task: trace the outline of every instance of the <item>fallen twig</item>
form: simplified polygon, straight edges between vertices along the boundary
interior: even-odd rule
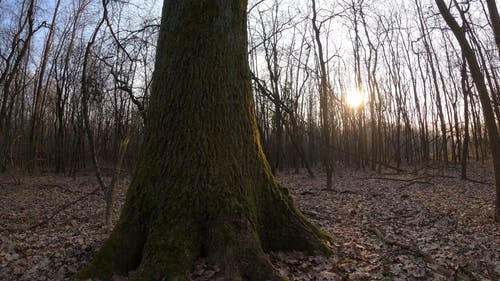
[[[92,195],[96,195],[101,190],[100,186],[89,193],[83,195],[72,201],[65,204],[61,206],[45,219],[39,222],[38,223],[27,228],[27,230],[32,230],[43,225],[47,223],[53,218],[61,212],[72,206],[77,203],[86,198]]]
[[[320,190],[325,191],[331,192],[343,194],[354,194],[359,195],[359,193],[355,191],[347,190],[342,190],[332,189],[324,188]]]
[[[466,177],[465,180],[467,181],[471,181],[469,182],[485,185],[493,185],[493,183],[491,182],[477,180]]]
[[[70,189],[64,186],[56,184],[39,184],[38,186],[41,188],[56,188],[62,191],[63,192],[75,192]]]
[[[420,177],[408,179],[395,178],[385,177],[369,177],[363,179],[372,180],[386,180],[391,181],[406,182],[408,183],[400,187],[406,187],[410,186],[414,184],[426,184],[431,185],[432,183],[428,180],[423,180],[425,179],[429,179],[426,177]]]

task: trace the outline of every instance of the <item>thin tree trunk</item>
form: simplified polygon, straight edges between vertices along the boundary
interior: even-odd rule
[[[463,63],[461,71],[462,79],[462,86],[464,106],[464,136],[462,152],[461,167],[461,177],[463,180],[467,179],[467,168],[468,154],[469,138],[470,140],[469,131],[469,114],[468,103],[469,105],[468,97],[470,89],[468,84],[467,67],[467,62],[464,55],[463,57]]]
[[[500,223],[500,138],[495,120],[495,119],[489,94],[476,56],[466,37],[464,29],[459,26],[452,14],[451,14],[443,0],[435,0],[441,14],[443,18],[451,29],[461,47],[470,69],[474,83],[478,91],[479,97],[482,107],[492,153],[496,188],[495,221]],[[462,14],[462,16],[465,25],[466,21]]]
[[[333,158],[332,151],[330,147],[331,143],[330,139],[331,137],[331,124],[329,116],[329,90],[327,76],[326,63],[324,58],[322,41],[321,40],[321,32],[317,22],[316,0],[312,0],[312,23],[315,41],[317,46],[317,53],[319,62],[320,76],[320,103],[321,125],[323,145],[323,160],[326,172],[326,186],[328,189],[332,189],[332,173],[333,169],[332,156]]]
[[[36,85],[34,92],[34,98],[33,113],[31,125],[30,136],[30,142],[32,157],[32,165],[35,170],[37,166],[37,160],[39,157],[39,139],[44,137],[40,133],[40,126],[43,126],[42,122],[43,100],[44,99],[43,95],[44,91],[45,73],[53,41],[54,36],[56,29],[56,23],[60,4],[61,0],[57,0],[53,14],[48,35],[45,44],[44,49],[41,60],[39,72]]]
[[[496,2],[495,0],[486,0],[486,1],[488,8],[491,23],[494,34],[496,44],[499,57],[500,57],[500,18]]]

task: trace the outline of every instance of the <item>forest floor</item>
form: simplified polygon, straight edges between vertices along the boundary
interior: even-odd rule
[[[331,245],[335,253],[330,257],[310,256],[300,253],[270,253],[271,260],[278,270],[293,280],[500,280],[500,225],[493,222],[494,190],[491,165],[472,164],[469,168],[469,177],[474,180],[463,181],[459,179],[458,169],[423,167],[411,173],[391,173],[387,171],[380,174],[369,171],[357,171],[350,169],[336,169],[333,191],[324,188],[324,175],[319,172],[313,180],[305,174],[280,173],[278,177],[282,183],[290,187],[300,209],[312,220],[333,237]],[[0,175],[0,280],[65,280],[85,265],[110,232],[103,224],[104,201],[98,193],[89,195],[97,186],[91,173],[73,178],[52,175],[22,176],[20,184],[15,184],[11,177]],[[193,280],[219,280],[217,268],[200,260],[191,275]],[[125,177],[118,186],[114,215],[116,221],[130,180]],[[51,217],[55,211],[66,204],[70,206]],[[128,279],[116,276],[115,281]],[[33,227],[43,221],[47,223]]]

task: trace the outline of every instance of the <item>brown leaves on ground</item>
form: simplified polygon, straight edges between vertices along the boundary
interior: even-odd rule
[[[302,253],[271,253],[270,257],[277,270],[294,280],[500,280],[500,225],[493,223],[494,189],[493,184],[459,180],[458,171],[452,168],[422,168],[411,173],[379,175],[370,171],[336,170],[333,190],[324,190],[324,177],[320,172],[315,179],[308,178],[306,174],[293,174],[283,173],[278,176],[282,183],[290,187],[301,210],[324,230],[332,234],[334,255],[328,258],[320,256],[309,256]],[[14,185],[9,178],[0,176],[0,280],[67,280],[75,272],[85,265],[110,232],[103,225],[104,202],[101,194],[91,195],[58,214],[46,224],[31,230],[27,229],[52,215],[59,207],[95,189],[96,184],[92,176],[80,176],[74,179],[51,175],[34,177],[23,177],[21,185]],[[191,275],[193,280],[218,280],[219,268],[200,260]],[[470,178],[493,182],[490,166],[472,165],[469,172]],[[118,186],[114,217],[116,221],[129,180],[123,180]],[[127,280],[117,276],[115,280]]]
[[[66,280],[88,262],[91,256],[110,232],[103,226],[104,216],[104,202],[102,194],[91,195],[60,212],[45,224],[30,230],[31,226],[35,225],[49,217],[61,206],[94,190],[97,185],[92,176],[80,176],[75,179],[60,176],[47,175],[34,177],[22,177],[22,185],[11,185],[8,177],[0,177],[0,280]],[[114,216],[115,221],[124,199],[126,180],[118,187]]]
[[[290,272],[293,280],[500,280],[500,225],[493,222],[494,194],[494,185],[459,180],[458,171],[452,168],[425,168],[414,173],[379,175],[367,171],[337,170],[333,191],[324,190],[321,175],[312,180],[303,175],[285,175],[281,177],[283,183],[291,187],[301,210],[324,230],[333,235],[335,255],[321,264],[301,258],[301,266],[295,265],[282,256],[273,257],[274,262]],[[470,168],[469,176],[473,178],[492,181],[492,172],[488,167],[476,165]]]

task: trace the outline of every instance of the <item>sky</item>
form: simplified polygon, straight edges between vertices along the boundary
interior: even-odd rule
[[[333,71],[342,71],[345,80],[349,81],[347,87],[353,89],[353,48],[352,43],[353,31],[351,19],[348,12],[336,16],[324,26],[329,32],[324,33],[322,39],[326,48],[325,54],[327,58],[332,58],[329,64]],[[414,0],[365,0],[366,7],[365,11],[369,24],[369,28],[373,34],[372,41],[385,40],[381,38],[377,38],[374,21],[376,21],[378,15],[391,15],[401,11],[401,21],[409,23],[408,27],[410,32],[418,31],[415,24]],[[119,28],[133,30],[141,25],[144,18],[160,18],[163,0],[131,0],[129,4],[121,12],[121,20],[117,17],[111,18],[115,29]],[[290,20],[294,23],[299,22],[299,29],[302,24],[307,36],[311,37],[310,28],[304,26],[311,23],[308,17],[310,7],[308,8],[310,1],[302,0],[281,0],[281,6],[278,21],[282,22]],[[257,22],[261,13],[265,21],[271,21],[270,8],[274,0],[249,0],[249,8],[258,2],[260,4],[254,8],[249,16],[249,23],[250,32],[255,40],[259,40],[259,31],[260,27]],[[319,20],[326,18],[333,12],[341,12],[344,4],[351,0],[316,0],[318,4]],[[37,0],[38,9],[36,25],[44,21],[50,22],[56,0]],[[14,17],[19,10],[19,4],[23,0],[0,0],[0,20],[4,22],[8,21],[9,15]],[[93,29],[102,11],[100,0],[91,0],[94,6],[85,14],[87,34]],[[280,39],[279,46],[284,51],[289,47],[293,32],[297,32],[297,28],[291,27],[285,31]],[[42,29],[35,37],[35,45],[42,46],[47,29]],[[62,0],[62,11],[70,9],[78,0]],[[484,21],[484,15],[476,4],[473,16],[477,17],[479,22]],[[426,11],[428,6],[435,8],[432,0],[419,0]],[[260,68],[264,69],[262,50],[259,50],[258,58],[261,63]],[[36,57],[41,52],[41,48],[35,48],[32,56]],[[116,4],[111,4],[111,10],[118,12]],[[432,32],[439,36],[442,32],[438,29]],[[67,13],[61,13],[60,19],[67,17]],[[432,12],[425,15],[430,18],[434,16]],[[418,33],[413,39],[418,43]],[[362,40],[366,39],[361,33]],[[311,44],[315,43],[309,38]]]

